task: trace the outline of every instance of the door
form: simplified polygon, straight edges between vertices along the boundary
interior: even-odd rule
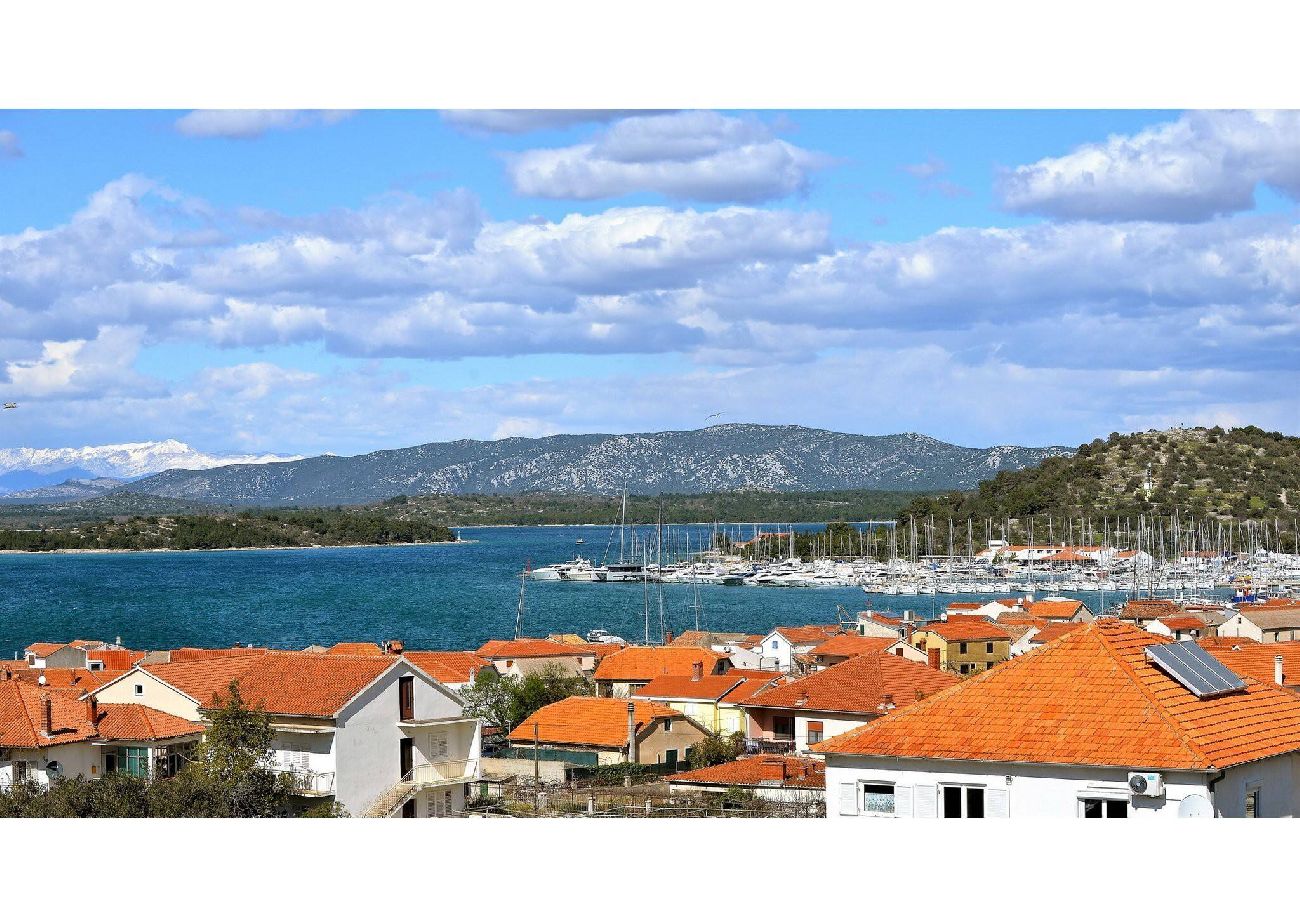
[[[400,770],[400,777],[403,779],[407,778],[412,772],[413,768],[413,739],[409,738],[401,738],[399,746],[400,760],[399,764]]]
[[[402,806],[401,815],[402,818],[416,818],[416,800],[413,798],[406,801]]]
[[[665,757],[665,763],[672,771],[676,771],[678,759],[678,749],[667,749]]]

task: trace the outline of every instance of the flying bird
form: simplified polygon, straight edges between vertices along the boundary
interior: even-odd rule
[[[723,414],[720,412],[709,415],[706,418],[706,420],[716,418],[721,416]]]
[[[3,408],[7,410],[8,409],[17,409],[18,404],[14,402],[7,402],[3,404]]]

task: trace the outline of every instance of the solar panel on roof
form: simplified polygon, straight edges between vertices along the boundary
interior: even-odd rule
[[[1196,696],[1202,698],[1211,698],[1243,689],[1247,686],[1243,680],[1194,642],[1184,641],[1146,647],[1146,653],[1155,665],[1171,676]]]

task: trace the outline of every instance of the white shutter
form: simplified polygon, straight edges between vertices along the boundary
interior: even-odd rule
[[[910,786],[903,786],[895,785],[895,816],[909,818],[913,816],[913,788]]]
[[[855,783],[842,783],[840,787],[840,798],[839,809],[840,815],[849,815],[856,816],[858,813],[857,802],[858,804],[858,785]]]
[[[935,785],[915,785],[915,818],[937,818],[937,791]]]
[[[986,818],[1008,818],[1008,791],[1003,789],[995,790],[990,789],[985,791],[986,801]]]

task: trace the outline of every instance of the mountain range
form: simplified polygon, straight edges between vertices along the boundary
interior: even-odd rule
[[[293,460],[172,470],[146,477],[118,490],[217,504],[319,506],[370,502],[398,495],[455,494],[502,494],[535,491],[575,494],[705,493],[719,491],[813,491],[846,489],[923,490],[970,488],[998,471],[1021,469],[1051,457],[1071,454],[1074,448],[1003,446],[979,449],[961,447],[915,433],[875,436],[854,435],[796,426],[726,424],[698,430],[619,435],[561,435],[488,441],[462,440],[381,451],[350,457],[326,455]]]

